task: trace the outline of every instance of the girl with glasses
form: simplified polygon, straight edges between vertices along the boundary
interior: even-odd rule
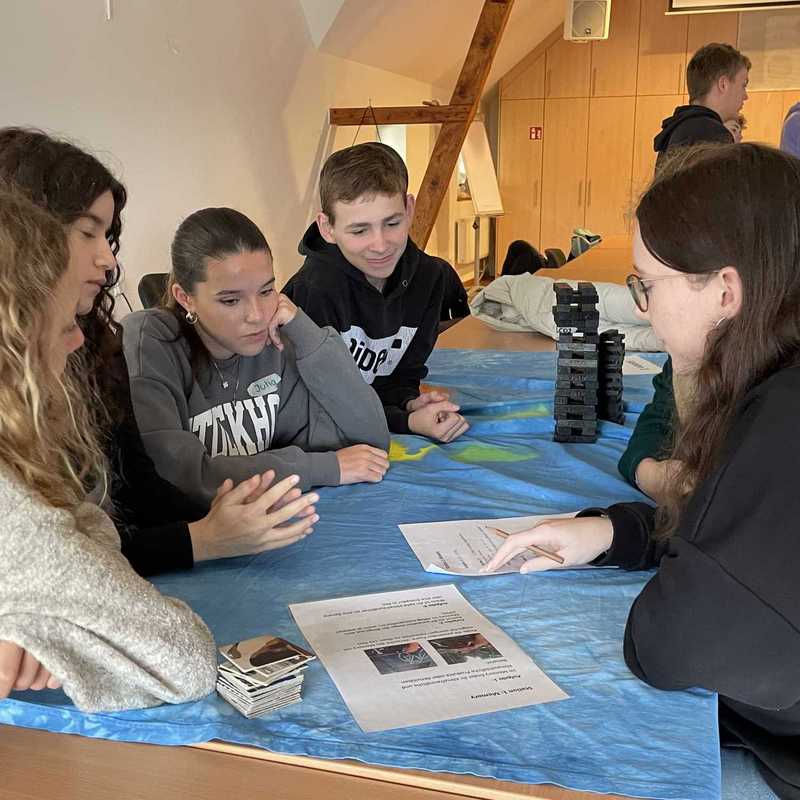
[[[587,564],[658,570],[632,606],[624,638],[625,661],[637,677],[662,690],[699,686],[718,693],[722,742],[754,753],[768,783],[780,797],[800,797],[800,548],[798,544],[800,502],[795,471],[800,439],[797,411],[800,392],[800,160],[763,145],[742,144],[696,148],[677,159],[653,183],[637,205],[634,256],[638,277],[630,280],[642,316],[649,320],[670,355],[675,374],[691,376],[692,391],[677,425],[673,455],[676,465],[659,509],[642,503],[621,503],[606,509],[587,509],[573,519],[551,521],[507,539],[487,568],[495,570],[531,543],[558,553],[568,567]],[[551,559],[535,558],[525,563],[525,572],[554,568]]]

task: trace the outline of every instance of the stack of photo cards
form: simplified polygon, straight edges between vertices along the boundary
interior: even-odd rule
[[[255,718],[300,701],[303,671],[308,663],[316,658],[313,654],[281,638],[269,634],[222,646],[218,650],[227,659],[218,667],[217,692],[247,718]]]

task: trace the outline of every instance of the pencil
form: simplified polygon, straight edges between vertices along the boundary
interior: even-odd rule
[[[564,558],[557,554],[535,545],[531,544],[526,546],[526,549],[539,556],[543,556],[560,564],[564,564]],[[512,534],[495,527],[487,526],[487,529],[505,539],[508,539]]]

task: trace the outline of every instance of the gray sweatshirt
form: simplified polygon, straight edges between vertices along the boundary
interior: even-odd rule
[[[195,700],[214,690],[216,657],[213,639],[204,622],[181,601],[161,595],[151,584],[135,574],[119,551],[119,537],[112,522],[102,510],[90,503],[81,504],[74,512],[53,508],[29,488],[4,465],[0,464],[0,638],[21,645],[61,682],[66,693],[80,710],[91,712],[122,710]]]
[[[268,344],[258,356],[239,356],[202,368],[197,376],[193,373],[188,345],[173,314],[159,308],[131,314],[124,319],[124,349],[130,375],[134,411],[145,447],[160,475],[193,499],[209,505],[219,485],[228,477],[237,483],[267,469],[275,469],[277,481],[291,474],[299,474],[302,488],[339,484],[340,475],[335,450],[355,444],[367,444],[386,450],[390,442],[382,404],[370,386],[365,383],[339,334],[329,327],[319,328],[302,310],[280,330],[284,351]]]

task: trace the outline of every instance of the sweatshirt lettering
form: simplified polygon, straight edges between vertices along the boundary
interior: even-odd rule
[[[189,427],[202,443],[210,457],[236,455],[252,455],[269,449],[275,432],[280,401],[280,394],[272,393],[268,395],[223,403],[189,418]]]
[[[376,377],[391,375],[404,356],[417,331],[416,327],[401,326],[396,333],[377,339],[370,338],[359,326],[353,325],[341,335],[366,383],[371,385]]]

